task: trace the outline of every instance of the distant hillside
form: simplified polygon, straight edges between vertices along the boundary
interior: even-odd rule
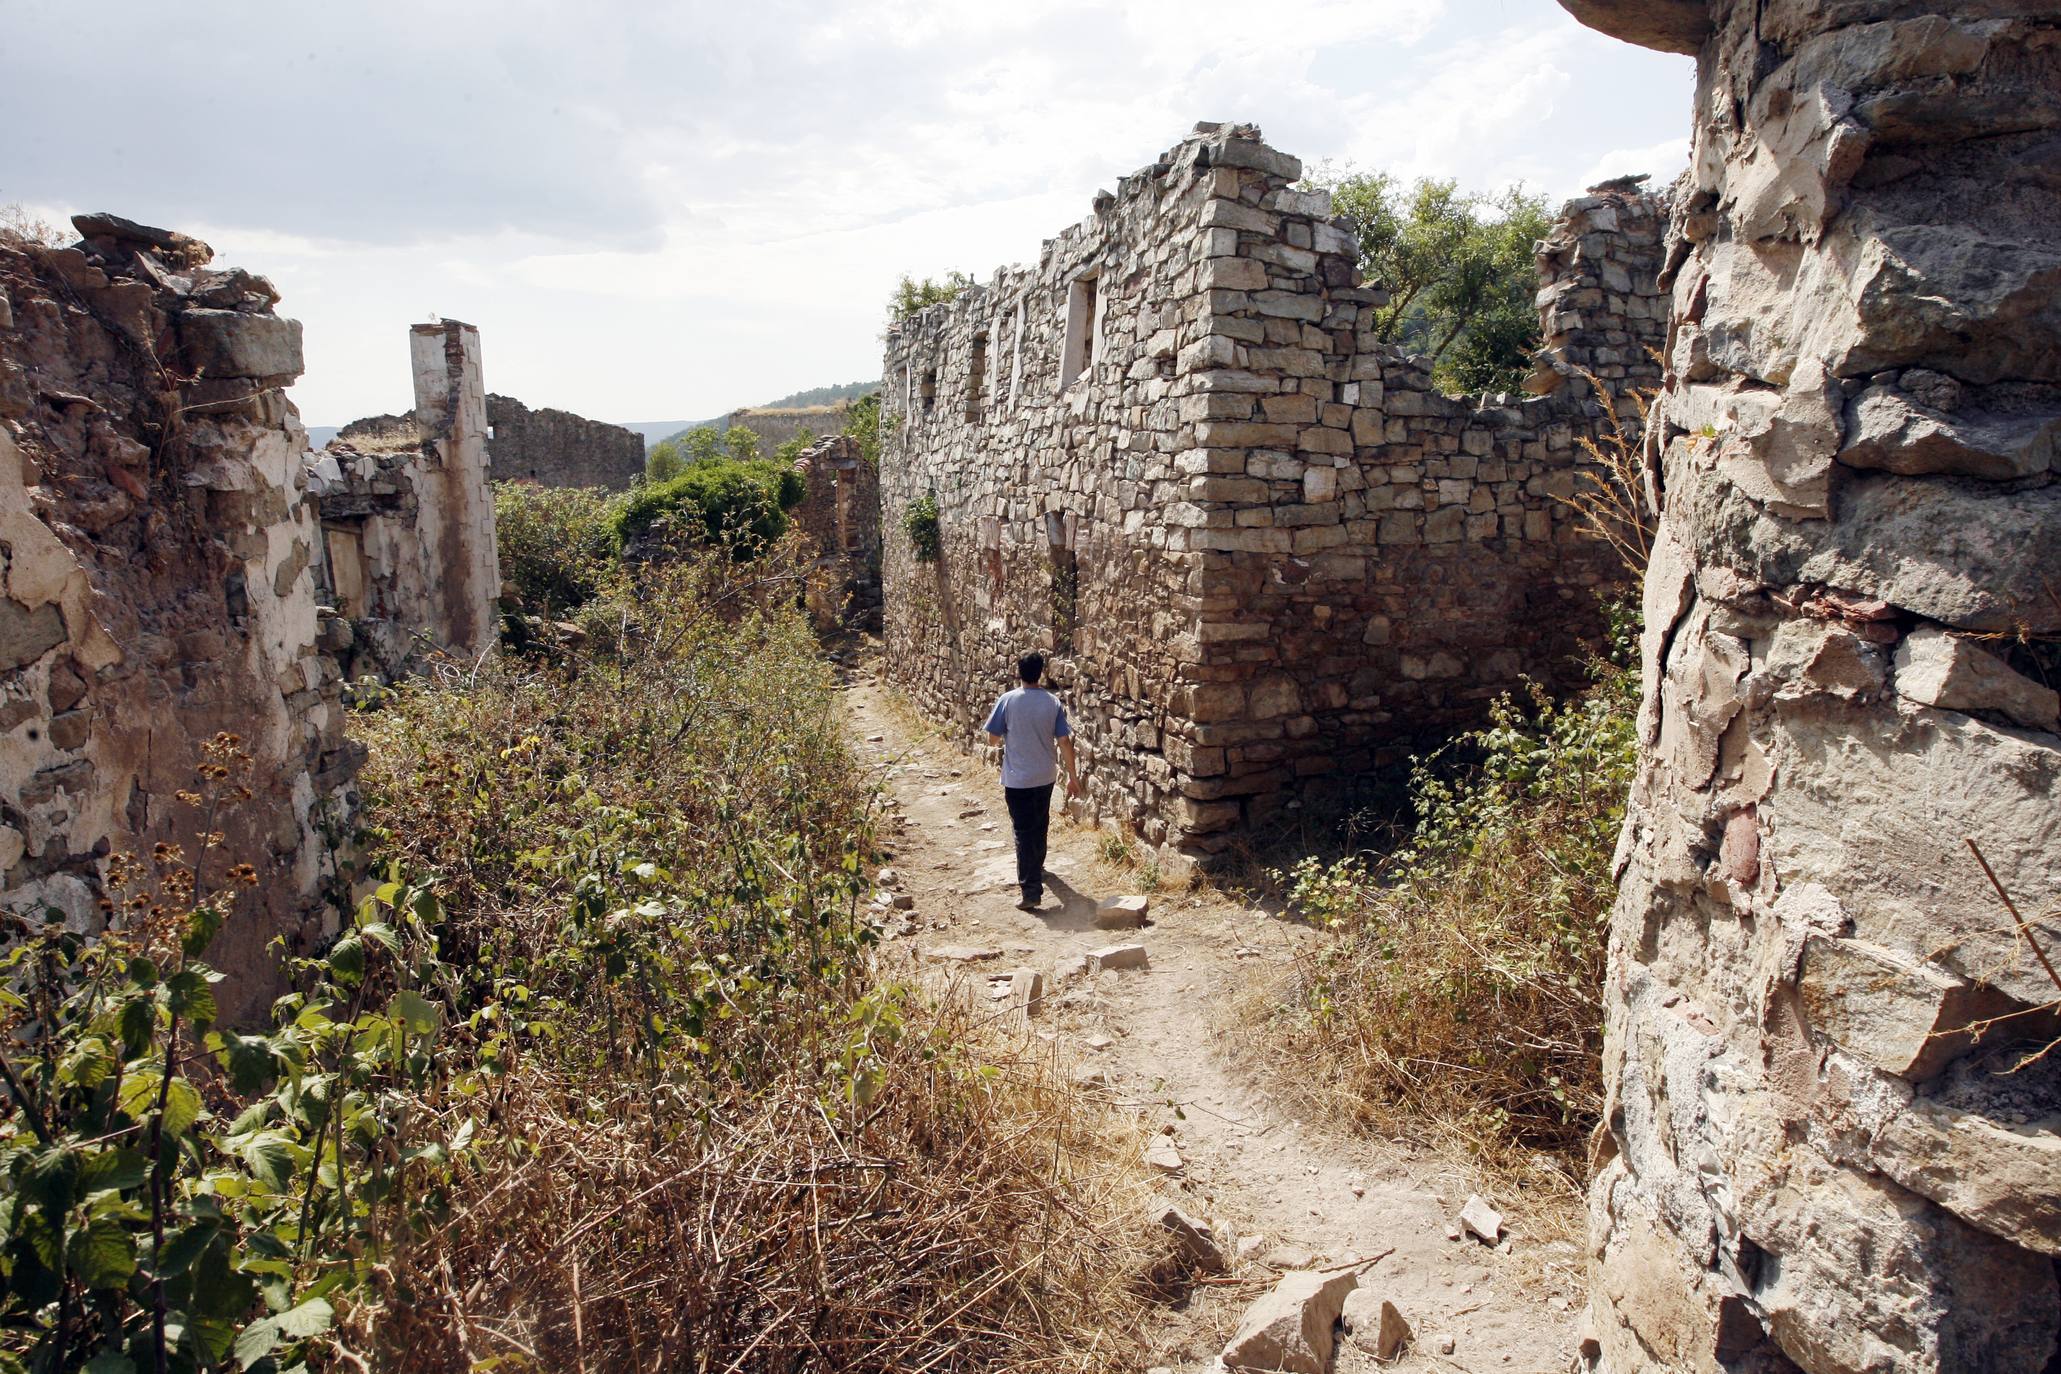
[[[766,403],[745,408],[758,412],[814,410],[852,400],[879,390],[881,383],[875,380],[823,386],[799,391]],[[733,411],[710,419],[691,422],[672,422],[674,427],[662,433],[654,433],[656,426],[633,424],[627,426],[645,434],[647,448],[664,439],[678,437],[694,430],[728,423]]]
[[[841,401],[849,401],[878,390],[882,384],[879,380],[874,380],[811,388],[750,408],[762,410],[794,409],[829,405]]]
[[[668,421],[616,422],[642,435],[647,450],[658,442],[673,435],[714,423],[714,421],[693,421],[669,420]]]

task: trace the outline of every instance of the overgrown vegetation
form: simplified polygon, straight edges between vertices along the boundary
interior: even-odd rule
[[[1601,1108],[1601,995],[1614,882],[1610,864],[1637,760],[1637,608],[1622,602],[1608,608],[1609,652],[1593,660],[1588,691],[1558,703],[1534,687],[1524,700],[1506,696],[1493,705],[1489,723],[1414,764],[1409,786],[1415,826],[1398,846],[1323,862],[1312,857],[1277,875],[1295,909],[1338,936],[1302,960],[1294,983],[1270,1010],[1288,1043],[1327,1061],[1328,1104],[1377,1128],[1427,1124],[1491,1159],[1552,1158],[1572,1181],[1583,1178],[1582,1150]],[[1637,431],[1616,418],[1618,398],[1600,378],[1588,377],[1608,417],[1600,440],[1581,440],[1588,462],[1568,504],[1589,532],[1617,552],[1629,586],[1638,586],[1653,541],[1654,515],[1644,498]],[[1627,400],[1643,418],[1651,397],[1633,391]]]
[[[1278,1028],[1301,1059],[1321,1054],[1337,1105],[1364,1121],[1384,1127],[1405,1119],[1427,1120],[1494,1157],[1518,1148],[1558,1153],[1579,1177],[1577,1157],[1600,1106],[1601,991],[1608,913],[1614,893],[1610,862],[1635,760],[1636,674],[1617,663],[1600,663],[1592,690],[1571,702],[1501,700],[1488,724],[1414,767],[1411,790],[1417,822],[1406,843],[1388,854],[1357,854],[1329,863],[1306,859],[1283,876],[1294,907],[1338,936],[1304,960]],[[1451,762],[1471,755],[1475,761],[1455,772]]]
[[[1436,383],[1454,393],[1519,389],[1539,339],[1534,246],[1551,231],[1551,215],[1545,198],[1512,186],[1491,196],[1462,192],[1454,181],[1426,178],[1407,185],[1388,173],[1377,172],[1316,174],[1311,181],[1332,191],[1335,210],[1357,234],[1362,275],[1390,290],[1391,302],[1377,313],[1379,338],[1406,351],[1429,358]]]
[[[879,466],[882,443],[885,433],[883,426],[881,399],[877,391],[853,402],[846,412],[845,421],[841,432],[856,442],[863,460],[876,471]]]
[[[616,547],[615,521],[623,499],[602,489],[545,487],[529,482],[495,483],[496,530],[502,578],[513,583],[524,606],[546,617],[561,616],[589,602],[604,590],[615,571],[612,556]]]
[[[1137,1294],[1135,1140],[970,1017],[874,970],[875,936],[862,907],[872,853],[872,790],[847,753],[832,707],[833,682],[793,604],[800,557],[791,539],[744,563],[711,548],[629,568],[558,569],[548,583],[598,586],[594,604],[626,629],[576,665],[507,655],[471,673],[393,687],[356,720],[367,746],[365,840],[391,874],[318,958],[298,961],[270,1032],[216,1029],[201,950],[248,872],[209,855],[214,793],[194,793],[198,860],[169,848],[141,867],[113,934],[22,930],[8,955],[8,1113],[1,1121],[0,1369],[738,1369],[1103,1369],[1130,1361]],[[206,766],[207,788],[233,794],[241,757],[228,739]],[[541,544],[602,565],[589,540]]]
[[[903,515],[903,528],[919,563],[935,563],[941,552],[941,511],[935,495],[928,493],[913,501]]]
[[[285,961],[296,991],[279,1001],[271,1026],[252,1033],[217,1026],[213,985],[222,977],[199,958],[256,872],[217,853],[219,812],[246,799],[249,759],[233,735],[212,743],[193,790],[181,795],[194,817],[193,849],[164,843],[147,859],[116,855],[110,866],[109,932],[91,937],[53,916],[10,916],[0,934],[0,1071],[9,1095],[0,1126],[0,1370],[45,1372],[301,1368],[312,1351],[329,1346],[337,1304],[367,1281],[381,1254],[407,1237],[432,1233],[449,1219],[451,1159],[469,1146],[477,1117],[436,1107],[481,1092],[480,1066],[455,1057],[447,1036],[452,981],[429,936],[442,917],[431,891],[390,880],[364,899],[323,957]]]
[[[751,463],[762,458],[758,434],[743,426],[732,426],[721,433],[711,426],[691,430],[661,441],[647,453],[645,475],[646,483],[660,483],[678,477],[694,464],[724,461]]]

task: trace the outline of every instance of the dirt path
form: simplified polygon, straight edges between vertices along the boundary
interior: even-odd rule
[[[1062,1058],[1106,1073],[1111,1090],[1138,1109],[1149,1129],[1170,1123],[1181,1166],[1166,1176],[1166,1194],[1193,1215],[1229,1223],[1239,1240],[1234,1272],[1245,1277],[1381,1254],[1360,1284],[1397,1304],[1416,1334],[1402,1361],[1380,1367],[1345,1341],[1337,1369],[1565,1371],[1570,1365],[1582,1292],[1581,1260],[1573,1241],[1541,1233],[1566,1230],[1566,1205],[1490,1195],[1511,1219],[1512,1235],[1502,1248],[1447,1237],[1449,1222],[1472,1191],[1488,1191],[1464,1162],[1402,1142],[1358,1140],[1303,1121],[1259,1086],[1252,1066],[1268,1052],[1232,1016],[1234,1000],[1283,976],[1299,942],[1323,938],[1208,891],[1151,893],[1151,924],[1136,933],[1097,930],[1093,920],[1098,899],[1138,890],[1136,877],[1101,860],[1097,832],[1054,819],[1045,910],[1034,915],[1017,910],[1010,828],[994,771],[923,726],[890,690],[862,677],[846,693],[850,726],[862,757],[880,768],[903,825],[892,861],[897,889],[913,899],[905,935],[927,959],[954,945],[1000,951],[980,972],[1028,966],[1045,974],[1048,994],[1032,1028],[1058,1040]],[[1204,1290],[1158,1334],[1156,1361],[1178,1370],[1207,1370],[1248,1300],[1233,1290]],[[1087,952],[1119,942],[1145,945],[1150,968],[1065,978],[1064,971]]]

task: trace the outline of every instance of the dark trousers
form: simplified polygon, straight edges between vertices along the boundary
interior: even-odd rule
[[[1004,789],[1015,840],[1018,880],[1026,900],[1041,901],[1043,890],[1043,871],[1047,848],[1051,799],[1054,788],[1052,783],[1037,787]]]

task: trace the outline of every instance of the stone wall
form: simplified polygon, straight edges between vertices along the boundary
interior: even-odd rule
[[[795,463],[806,482],[804,498],[792,515],[812,551],[815,568],[807,596],[812,619],[821,630],[880,629],[881,609],[880,559],[881,547],[878,473],[864,458],[854,438],[840,434],[814,443]]]
[[[1565,684],[1600,631],[1600,597],[1624,576],[1568,503],[1583,488],[1581,439],[1598,433],[1603,411],[1580,382],[1542,398],[1450,398],[1437,393],[1423,365],[1376,341],[1373,313],[1386,294],[1357,282],[1353,238],[1330,218],[1328,195],[1292,190],[1301,168],[1246,126],[1209,126],[1096,199],[1092,215],[1048,242],[1035,266],[1009,268],[889,333],[883,399],[893,421],[882,464],[888,670],[932,713],[970,730],[1025,648],[1047,651],[1058,687],[1070,697],[1090,789],[1085,811],[1201,861],[1290,801],[1340,802],[1368,767],[1398,760],[1425,736],[1478,720],[1488,700],[1526,676]],[[1596,362],[1612,338],[1629,359],[1659,340],[1659,213],[1652,199],[1616,190],[1569,207],[1587,226],[1542,264],[1595,297],[1561,309],[1561,342]],[[942,557],[923,565],[901,529],[906,511],[927,494],[941,507]]]
[[[514,398],[489,393],[486,398],[487,416],[491,429],[489,447],[496,480],[526,480],[553,487],[596,487],[619,491],[628,489],[644,471],[645,451],[642,435],[628,429],[548,407],[533,411]]]
[[[2054,444],[2061,418],[2061,24],[2052,4],[1563,1],[1587,23],[1654,46],[1699,51],[1693,166],[1677,196],[1664,284],[1673,293],[1666,390],[1648,434],[1664,516],[1647,581],[1642,763],[1625,830],[1607,988],[1609,1112],[1591,1191],[1593,1359],[1609,1370],[2040,1371],[2056,1368],[2061,1240],[2061,1053],[2025,1062],[2057,1034],[2056,985],[2033,946],[2061,953],[2061,703],[2061,490]],[[2020,931],[1968,842],[1973,842],[2028,923]]]
[[[471,661],[496,643],[499,571],[485,434],[487,410],[475,327],[456,321],[412,326],[410,336],[416,407],[408,417],[381,417],[346,428],[325,450],[307,457],[308,484],[319,507],[323,537],[319,578],[338,623],[325,625],[325,643],[340,657],[349,675],[392,679],[436,653]]]
[[[336,665],[317,649],[316,527],[299,489],[304,432],[284,390],[302,370],[299,324],[273,314],[276,292],[262,277],[211,269],[206,244],[107,216],[78,216],[83,243],[59,250],[0,241],[0,793],[0,904],[18,910],[55,909],[82,929],[100,924],[106,860],[114,852],[148,855],[162,841],[198,855],[201,818],[178,794],[194,788],[203,745],[219,732],[235,733],[254,760],[250,799],[219,812],[217,864],[252,863],[259,879],[239,903],[208,954],[229,976],[218,997],[227,1016],[250,1014],[271,994],[269,943],[283,933],[295,949],[319,933],[329,854],[320,827],[324,806],[346,821],[357,757],[343,736]]]
[[[742,408],[728,415],[723,428],[742,427],[757,435],[764,456],[770,457],[775,449],[806,429],[815,438],[824,438],[841,433],[846,417],[846,403],[840,402],[832,405],[785,408]]]

